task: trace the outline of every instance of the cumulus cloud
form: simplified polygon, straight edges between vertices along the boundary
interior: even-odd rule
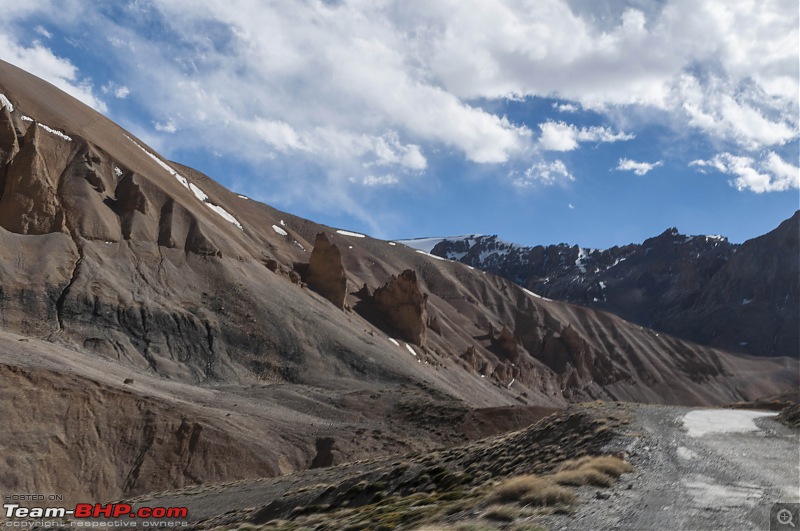
[[[613,142],[634,139],[635,135],[622,132],[614,133],[609,128],[602,126],[583,127],[579,128],[574,125],[563,122],[548,121],[539,125],[541,132],[538,144],[546,151],[570,151],[576,149],[580,142]]]
[[[626,158],[620,158],[616,170],[627,171],[633,171],[636,175],[643,176],[655,168],[663,165],[663,161],[658,161],[654,163],[639,162]]]
[[[553,108],[559,112],[574,113],[580,111],[580,106],[575,104],[569,103],[553,103]]]
[[[104,94],[109,94],[113,96],[118,99],[126,99],[130,94],[130,89],[126,86],[117,84],[113,82],[108,82],[101,87],[101,92]]]
[[[708,160],[694,160],[689,165],[701,168],[712,168],[722,173],[736,176],[730,183],[739,190],[749,190],[756,193],[780,191],[800,188],[800,168],[785,161],[775,152],[770,151],[764,157],[757,161],[751,157],[734,155],[730,153],[721,153]]]
[[[752,158],[756,152],[775,149],[797,138],[800,83],[797,58],[798,12],[794,1],[732,2],[724,0],[686,0],[599,2],[580,0],[397,0],[332,2],[324,1],[259,3],[252,0],[140,0],[118,3],[114,10],[98,9],[88,0],[65,0],[63,9],[52,0],[32,0],[4,5],[4,22],[0,22],[0,56],[44,77],[101,111],[105,106],[72,64],[39,45],[19,45],[27,16],[38,15],[43,28],[82,31],[85,49],[96,49],[108,67],[128,74],[108,97],[129,98],[143,108],[142,130],[173,116],[180,129],[161,142],[166,149],[208,149],[260,167],[265,162],[290,160],[304,179],[317,179],[340,194],[321,193],[319,203],[357,211],[358,200],[345,200],[358,186],[402,185],[446,156],[516,172],[513,181],[518,186],[569,181],[574,178],[562,161],[530,163],[532,152],[577,150],[582,143],[629,141],[652,109],[669,117],[666,122],[680,132],[689,129],[703,135],[721,151]],[[538,97],[558,100],[551,112],[594,112],[604,125],[588,127],[550,120],[532,128],[501,113],[497,100],[527,101]],[[290,190],[307,202],[308,189],[293,182]],[[19,20],[15,34],[5,30]]]
[[[542,161],[534,164],[523,172],[525,173],[512,175],[512,183],[515,187],[522,188],[527,188],[537,184],[546,185],[551,185],[574,180],[574,176],[570,172],[562,160],[557,159],[550,162]]]
[[[169,134],[173,134],[177,132],[178,128],[175,122],[171,118],[165,122],[156,122],[153,124],[155,129],[160,132],[168,133]]]
[[[720,86],[726,84],[717,78],[703,84],[691,76],[684,75],[676,83],[676,96],[682,103],[682,108],[688,118],[688,125],[709,134],[713,138],[730,141],[746,150],[756,150],[767,146],[781,145],[798,136],[797,122],[789,115],[780,111],[790,111],[792,106],[788,103],[783,105],[778,109],[773,108],[776,102],[775,98],[751,84],[741,88]]]

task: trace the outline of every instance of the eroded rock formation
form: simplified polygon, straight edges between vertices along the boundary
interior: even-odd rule
[[[376,290],[373,297],[374,307],[391,327],[395,329],[403,340],[419,346],[424,346],[427,338],[427,294],[423,294],[419,287],[416,274],[413,270],[407,269],[398,276],[393,275],[385,285]]]
[[[310,257],[307,275],[307,282],[309,287],[330,301],[339,309],[343,309],[347,288],[346,276],[340,252],[337,246],[331,243],[323,231],[316,235],[315,245]]]

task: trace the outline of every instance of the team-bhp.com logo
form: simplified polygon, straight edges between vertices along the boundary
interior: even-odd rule
[[[24,519],[29,520],[47,520],[64,519],[73,520],[80,525],[81,520],[86,520],[87,527],[90,519],[109,519],[114,520],[135,519],[145,524],[144,520],[148,521],[152,527],[160,527],[158,521],[185,519],[188,515],[188,509],[184,507],[139,507],[134,509],[131,505],[122,503],[118,504],[98,504],[78,503],[73,510],[65,507],[24,507],[14,503],[5,503],[3,506],[6,518],[10,520],[6,525],[12,524],[14,520]]]

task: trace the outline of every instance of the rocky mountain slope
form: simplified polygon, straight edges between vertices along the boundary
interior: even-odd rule
[[[228,191],[204,174],[164,159],[137,138],[54,87],[10,65],[0,62],[0,327],[0,360],[5,428],[0,444],[13,449],[14,473],[0,474],[0,489],[62,492],[102,499],[198,483],[284,473],[313,466],[325,466],[369,455],[435,447],[476,433],[462,424],[475,409],[516,405],[562,407],[570,402],[597,398],[690,404],[713,404],[755,398],[798,385],[798,361],[785,358],[757,359],[734,355],[659,334],[607,313],[543,299],[507,280],[391,242],[313,223]],[[103,463],[103,472],[93,472],[91,463]],[[20,413],[28,404],[33,416]]]
[[[546,297],[612,312],[632,322],[696,342],[727,350],[761,356],[798,356],[800,344],[797,321],[800,310],[800,211],[771,232],[737,246],[721,236],[685,236],[673,228],[645,242],[602,250],[581,248],[564,244],[528,247],[507,243],[494,236],[470,236],[442,239],[410,240],[409,245],[430,247],[430,252],[502,276]]]

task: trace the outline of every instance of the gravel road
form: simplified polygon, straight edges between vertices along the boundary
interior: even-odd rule
[[[638,472],[626,475],[611,489],[595,490],[583,488],[582,501],[574,515],[549,517],[540,523],[551,529],[620,530],[769,530],[770,507],[777,502],[800,503],[800,434],[770,418],[775,414],[744,410],[700,409],[657,406],[635,406],[630,409],[631,422],[625,435],[617,438],[606,449],[611,452],[625,451]]]

